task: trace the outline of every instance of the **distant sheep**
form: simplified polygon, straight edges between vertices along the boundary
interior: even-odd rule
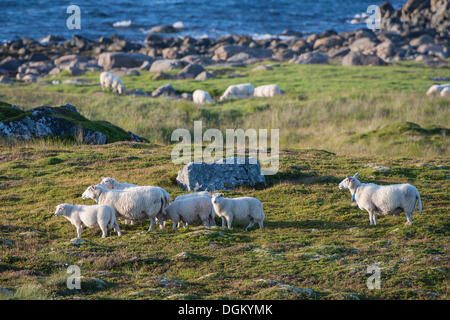
[[[274,97],[274,96],[282,94],[282,92],[280,88],[277,84],[268,84],[270,85],[265,85],[257,87],[254,90],[254,96],[257,97]]]
[[[213,100],[208,92],[201,90],[195,90],[192,97],[195,104],[199,104],[214,103],[214,100]]]
[[[418,210],[420,214],[422,210],[421,198],[417,189],[413,186],[409,184],[399,184],[382,186],[370,183],[362,183],[357,179],[358,172],[353,177],[347,176],[339,185],[339,189],[349,189],[352,196],[352,201],[356,201],[358,207],[362,210],[366,210],[369,214],[370,225],[377,225],[377,214],[390,215],[397,215],[404,211],[407,219],[406,224],[411,225],[413,212],[418,204]]]
[[[92,206],[81,205],[61,204],[56,207],[55,216],[63,216],[75,226],[77,231],[77,237],[81,238],[83,227],[93,228],[99,226],[102,232],[102,238],[106,238],[107,235],[108,223],[110,228],[113,228],[121,237],[121,232],[117,221],[114,209],[107,205],[102,204],[100,205],[90,205]]]
[[[227,88],[226,90],[220,98],[220,100],[221,100],[229,98],[246,98],[253,97],[254,95],[254,86],[249,83],[245,83],[245,84],[232,85]]]
[[[164,197],[164,203],[163,208],[167,207],[170,203],[170,194],[164,189],[160,187],[148,186],[140,186],[135,184],[123,183],[119,183],[116,179],[109,177],[103,177],[101,182],[97,185],[101,186],[106,189],[119,190],[128,190],[132,188],[141,187],[149,187],[158,189],[163,193]],[[163,224],[160,223],[160,228],[163,228]],[[127,224],[129,220],[125,220],[125,224]],[[131,219],[130,223],[133,224],[133,222]]]
[[[428,90],[426,94],[429,96],[436,95],[437,95],[441,94],[441,96],[443,96],[446,94],[442,95],[442,92],[444,90],[450,90],[450,84],[446,84],[442,85],[434,84]]]
[[[443,88],[440,93],[440,96],[443,97],[450,97],[450,86]]]
[[[197,196],[195,197],[190,197],[172,202],[168,207],[163,209],[163,213],[165,218],[173,221],[173,225],[172,229],[175,229],[179,222],[183,222],[185,226],[188,224],[198,221],[202,221],[205,226],[208,227],[215,226],[214,216],[212,214],[212,210],[211,197],[203,196]]]
[[[156,216],[160,219],[162,213],[162,209],[165,201],[163,193],[159,189],[148,187],[133,188],[128,190],[109,190],[97,185],[98,186],[90,185],[82,195],[83,199],[92,199],[96,201],[100,204],[106,204],[112,207],[118,215],[125,219],[132,220],[142,220],[149,217],[150,223],[149,231],[153,230]]]
[[[265,217],[262,204],[258,199],[251,197],[228,198],[224,198],[222,193],[217,193],[213,195],[211,200],[216,213],[222,220],[222,227],[225,227],[225,219],[227,222],[228,229],[231,229],[232,223],[234,220],[239,221],[250,221],[249,225],[246,227],[246,231],[253,226],[256,221],[258,223],[260,228],[263,228],[263,222]]]
[[[125,89],[123,83],[122,85],[121,79],[117,76],[109,72],[102,72],[100,76],[100,82],[102,89],[103,90],[111,88],[113,92],[117,92],[119,95],[123,94]]]

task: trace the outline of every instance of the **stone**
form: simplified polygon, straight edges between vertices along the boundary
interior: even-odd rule
[[[224,45],[217,48],[214,52],[213,60],[227,60],[231,57],[239,53],[246,53],[251,56],[257,58],[261,59],[266,58],[270,58],[273,54],[272,50],[268,49],[260,48],[250,48],[245,46],[233,45]]]
[[[252,71],[268,71],[273,70],[273,68],[267,65],[259,65],[252,69]]]
[[[160,97],[158,96],[172,97],[177,96],[176,92],[170,83],[165,85],[158,88],[152,92],[152,97]]]
[[[256,158],[245,158],[245,162],[241,164],[237,162],[237,158],[225,158],[214,163],[194,162],[186,164],[178,173],[177,180],[177,184],[187,191],[201,191],[232,190],[238,186],[245,184],[252,186],[265,186],[265,177],[261,173],[261,168],[259,162]]]
[[[372,168],[373,172],[378,172],[383,173],[388,172],[392,169],[390,167],[379,165],[372,163],[368,163],[370,164],[366,164],[366,167]]]
[[[80,245],[84,243],[86,243],[86,241],[80,238],[74,238],[70,240],[70,243],[74,245]]]
[[[387,63],[376,55],[368,55],[352,52],[350,52],[344,57],[342,61],[342,65],[347,66],[368,65],[376,66],[380,66],[387,65]]]
[[[177,78],[182,79],[192,79],[196,78],[196,76],[203,72],[205,72],[205,69],[200,65],[193,64],[189,64],[181,70],[177,75]]]
[[[204,71],[200,73],[195,77],[195,80],[203,81],[213,78],[215,78],[215,75],[213,73],[206,71]]]
[[[2,76],[0,76],[0,83],[3,84],[12,84],[13,82],[8,76],[4,75]]]
[[[394,56],[395,54],[395,48],[392,42],[393,41],[387,40],[381,43],[375,48],[377,56],[381,57],[383,59],[389,58]]]
[[[370,38],[368,37],[363,37],[365,38],[361,38],[354,41],[349,47],[352,51],[360,52],[370,52],[376,47],[377,43]]]
[[[7,57],[0,62],[0,70],[4,70],[7,72],[13,72],[17,71],[19,67],[25,63],[27,61],[20,59],[15,59],[11,57]]]
[[[102,67],[106,71],[110,70],[114,68],[137,68],[141,66],[146,60],[150,62],[154,60],[154,59],[146,55],[141,54],[137,53],[113,52],[107,52],[101,54],[98,59],[98,65]]]
[[[176,69],[182,68],[187,64],[183,61],[182,61],[174,59],[160,59],[162,60],[157,60],[153,61],[153,62],[150,69],[151,72],[161,72],[170,71]]]
[[[425,34],[417,38],[412,39],[409,43],[410,45],[414,47],[418,47],[425,44],[425,45],[429,45],[434,44],[434,38],[431,36],[427,34]]]
[[[178,31],[179,30],[171,25],[158,25],[153,27],[147,32],[152,33],[177,33]]]
[[[293,62],[297,64],[328,64],[328,62],[329,58],[327,54],[319,52],[310,52],[302,54],[298,57],[294,58],[290,61]]]
[[[88,62],[88,57],[80,55],[72,54],[70,55],[65,55],[58,58],[54,60],[54,64],[57,66],[64,64],[69,64],[73,62]]]
[[[323,48],[327,49],[338,46],[341,46],[344,41],[340,36],[336,35],[331,35],[333,36],[323,38],[316,40],[313,47],[314,49]]]

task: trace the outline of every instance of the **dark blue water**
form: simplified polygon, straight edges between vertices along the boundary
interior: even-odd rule
[[[230,34],[244,34],[260,37],[278,34],[287,29],[306,33],[321,32],[328,29],[332,29],[338,32],[351,30],[365,26],[364,24],[351,24],[350,20],[356,14],[366,12],[368,5],[379,5],[383,0],[224,0],[149,0],[145,1],[117,0],[94,1],[90,0],[79,1],[39,0],[0,0],[0,40],[9,40],[24,36],[36,39],[51,34],[63,36],[69,38],[76,33],[93,39],[115,33],[131,40],[144,40],[145,31],[158,24],[172,24],[180,20],[185,28],[178,34],[200,37],[205,35],[215,37]],[[77,4],[81,9],[81,30],[69,30],[66,26],[67,15],[66,10],[70,4]],[[132,20],[130,27],[113,27],[115,22]],[[402,6],[407,0],[392,0],[391,2],[396,9]]]

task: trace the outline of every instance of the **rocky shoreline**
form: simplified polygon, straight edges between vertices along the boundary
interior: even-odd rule
[[[149,70],[156,73],[155,79],[174,77],[163,73],[175,69],[186,68],[175,77],[205,80],[214,75],[205,71],[203,67],[208,65],[225,66],[242,66],[265,60],[269,60],[302,64],[326,64],[332,62],[338,62],[346,66],[359,65],[385,65],[397,61],[421,61],[431,66],[447,65],[450,54],[450,3],[446,0],[409,0],[401,9],[396,10],[387,2],[381,3],[381,31],[365,29],[339,33],[329,30],[319,34],[303,35],[299,32],[285,31],[284,37],[265,40],[254,40],[251,36],[233,35],[216,39],[207,38],[197,39],[189,37],[180,38],[161,34],[166,28],[158,28],[155,33],[149,34],[142,43],[132,42],[114,35],[93,40],[74,35],[71,41],[51,35],[37,41],[26,38],[4,43],[0,48],[0,83],[12,83],[12,78],[29,82],[34,82],[48,75],[55,75],[64,70],[74,76],[79,76],[88,71],[114,70],[124,74],[139,74],[138,70]]]

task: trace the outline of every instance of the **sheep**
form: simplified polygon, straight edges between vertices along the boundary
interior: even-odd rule
[[[130,190],[128,189],[139,187],[144,187],[135,184],[123,183],[119,183],[116,179],[109,177],[102,177],[102,181],[97,185],[101,186],[106,189],[121,190]],[[163,208],[167,207],[170,203],[170,194],[164,189],[160,187],[147,186],[143,186],[146,187],[155,188],[160,189],[164,196],[164,203]],[[129,220],[125,220],[125,224],[127,224]],[[160,228],[163,228],[163,226],[160,222]],[[130,223],[133,224],[133,222],[131,219]]]
[[[123,94],[125,89],[123,83],[122,85],[121,79],[117,76],[111,73],[107,72],[102,72],[100,76],[100,82],[102,89],[103,90],[111,88],[113,92],[117,92],[119,95]]]
[[[107,204],[116,210],[117,214],[125,219],[132,220],[142,220],[148,217],[150,221],[150,226],[148,231],[152,231],[155,223],[155,218],[158,217],[161,221],[162,213],[162,209],[165,202],[163,193],[158,188],[144,187],[134,188],[127,190],[109,190],[97,185],[92,185],[86,189],[82,196],[83,199],[91,199],[96,200],[98,204]]]
[[[214,100],[213,100],[208,92],[201,90],[195,90],[192,96],[194,104],[201,104],[210,103],[214,103]]]
[[[257,97],[271,97],[282,94],[282,92],[280,88],[277,84],[268,84],[270,85],[265,85],[257,87],[254,90],[254,96]]]
[[[442,97],[450,97],[450,86],[446,86],[448,87],[445,87],[441,90],[440,95]]]
[[[377,214],[389,215],[397,215],[404,211],[407,219],[406,225],[412,225],[412,216],[417,204],[419,213],[423,212],[420,194],[416,188],[409,184],[400,184],[381,186],[370,183],[362,183],[357,179],[358,172],[353,177],[347,176],[339,185],[339,189],[349,189],[352,196],[352,201],[356,201],[359,208],[368,212],[369,216],[370,225],[377,225]]]
[[[242,221],[250,221],[249,225],[245,229],[247,230],[253,226],[256,221],[258,223],[260,228],[263,228],[263,222],[265,217],[261,201],[252,197],[240,197],[231,199],[229,198],[224,198],[222,193],[217,193],[212,195],[212,199],[211,200],[215,211],[222,220],[222,227],[225,227],[225,219],[229,230],[231,227],[233,220]]]
[[[185,227],[189,224],[196,221],[201,220],[206,227],[215,226],[214,216],[210,213],[214,212],[212,210],[211,197],[207,196],[196,196],[194,197],[190,197],[172,202],[169,206],[163,209],[163,216],[173,221],[172,229],[175,229],[179,222],[183,222]]]
[[[211,194],[209,192],[205,191],[200,191],[202,192],[188,193],[190,194],[181,195],[177,197],[176,197],[174,201],[181,200],[193,197],[203,196],[207,196],[211,198]]]
[[[83,227],[87,227],[92,228],[98,226],[102,232],[102,238],[106,238],[107,234],[107,229],[108,223],[110,228],[114,228],[118,235],[121,236],[121,232],[117,222],[114,209],[109,206],[104,204],[87,206],[85,205],[73,205],[65,203],[56,206],[55,216],[63,216],[75,226],[77,231],[77,237],[81,238]]]
[[[228,87],[221,97],[220,98],[221,101],[228,98],[244,98],[253,97],[254,95],[254,86],[249,83],[245,83],[245,84],[232,85]]]
[[[450,84],[439,85],[437,84],[433,84],[428,90],[426,93],[429,96],[435,95],[439,95],[441,92],[441,97],[442,95],[442,91],[447,88],[450,88]]]

